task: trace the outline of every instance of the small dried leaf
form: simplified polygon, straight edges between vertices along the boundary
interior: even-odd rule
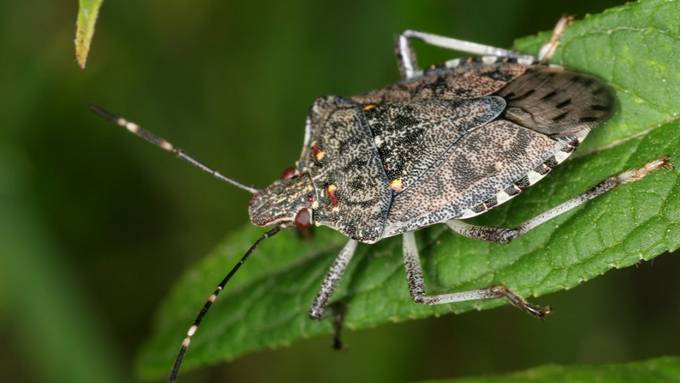
[[[75,42],[76,54],[76,59],[79,66],[83,69],[85,69],[86,63],[95,29],[95,26],[99,10],[102,4],[103,0],[80,0],[77,21],[77,26]]]

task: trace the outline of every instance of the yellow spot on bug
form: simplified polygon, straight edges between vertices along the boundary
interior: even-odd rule
[[[338,199],[336,195],[337,187],[336,185],[332,184],[327,186],[326,191],[327,196],[329,199],[333,208],[333,211],[336,212],[337,210],[336,211],[338,204]]]
[[[367,104],[363,106],[362,110],[365,112],[369,111],[375,108],[378,105],[370,103],[372,104]]]
[[[389,183],[389,187],[394,191],[397,192],[401,192],[403,189],[403,183],[401,178],[398,178],[393,180]]]
[[[325,152],[322,150],[320,150],[315,153],[315,157],[317,161],[321,161],[325,156]]]

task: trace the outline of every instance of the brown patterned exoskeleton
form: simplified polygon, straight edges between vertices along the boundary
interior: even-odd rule
[[[596,78],[545,64],[559,43],[559,36],[569,20],[565,18],[557,24],[551,40],[536,58],[497,48],[415,31],[404,31],[397,39],[397,57],[402,78],[398,83],[362,95],[346,98],[334,96],[322,97],[315,101],[307,118],[304,144],[300,160],[279,179],[264,189],[252,188],[226,177],[202,164],[161,138],[120,117],[95,107],[93,111],[224,181],[253,193],[249,209],[251,221],[256,225],[273,227],[255,242],[214,291],[187,332],[169,379],[175,381],[184,355],[204,316],[226,284],[260,242],[285,228],[321,225],[337,230],[349,238],[329,270],[309,311],[310,318],[321,319],[329,299],[360,242],[368,244],[401,234],[403,238],[403,255],[410,292],[414,302],[431,305],[482,299],[505,298],[512,304],[538,317],[546,316],[550,309],[531,305],[503,285],[439,295],[427,295],[413,231],[430,225],[443,223],[460,235],[504,244],[537,226],[614,188],[619,184],[638,180],[654,169],[671,164],[665,158],[609,178],[585,192],[513,228],[475,226],[462,221],[483,213],[513,198],[545,176],[568,157],[596,125],[608,117],[613,107],[614,99],[608,87]],[[452,60],[424,71],[419,69],[409,43],[413,39],[444,48],[475,54],[480,57]]]

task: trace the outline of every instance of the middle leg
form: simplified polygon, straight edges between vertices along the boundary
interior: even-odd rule
[[[477,55],[487,56],[512,57],[525,60],[528,63],[535,62],[534,56],[519,53],[509,50],[477,43],[414,30],[406,30],[399,34],[396,44],[396,54],[400,72],[403,79],[408,79],[418,74],[420,70],[417,64],[416,56],[410,44],[410,40],[420,40],[427,44],[455,51]]]
[[[399,34],[396,43],[396,55],[400,72],[403,79],[408,79],[417,75],[420,73],[415,53],[410,43],[411,40],[420,40],[427,44],[451,50],[475,55],[486,56],[508,57],[517,58],[520,63],[532,64],[537,60],[542,63],[546,63],[553,55],[558,47],[561,36],[569,24],[574,18],[570,16],[562,16],[555,26],[550,40],[540,50],[537,58],[531,55],[523,54],[514,51],[496,47],[424,32],[411,30],[406,30]]]
[[[550,307],[538,307],[529,303],[522,298],[511,291],[503,285],[498,285],[486,288],[453,293],[434,295],[427,295],[425,291],[424,276],[420,262],[418,250],[413,232],[407,232],[403,234],[403,254],[409,289],[413,300],[417,303],[431,305],[499,298],[505,298],[514,306],[532,315],[543,318],[550,313]]]

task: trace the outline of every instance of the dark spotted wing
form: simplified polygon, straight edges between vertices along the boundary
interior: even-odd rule
[[[373,138],[359,103],[333,96],[318,99],[315,103],[309,116],[305,144],[302,156],[298,166],[311,175],[317,197],[318,205],[314,210],[314,219],[317,223],[333,227],[351,238],[366,242],[375,242],[381,238],[387,213],[391,202],[392,193],[388,186],[388,180],[373,142]]]
[[[416,101],[401,103],[388,103],[365,107],[365,113],[373,138],[392,189],[397,192],[408,189],[417,183],[419,179],[430,171],[434,171],[446,158],[446,153],[464,137],[475,129],[495,119],[504,111],[506,103],[503,98],[496,96],[489,96],[474,99],[454,101],[436,100]]]
[[[606,85],[591,76],[564,70],[558,67],[535,66],[530,68],[522,75],[500,90],[498,94],[506,99],[508,105],[504,117],[522,126],[550,135],[567,135],[579,130],[585,126],[591,126],[607,118],[613,108],[614,99],[610,90]]]
[[[524,188],[535,182],[545,174],[535,173],[535,169],[558,155],[560,160],[566,158],[568,154],[559,155],[560,150],[565,144],[533,130],[524,128],[510,121],[498,120],[477,129],[465,137],[451,150],[444,163],[432,174],[414,187],[396,195],[389,215],[385,236],[388,236],[456,218],[464,218],[478,214],[508,200]],[[512,186],[517,183],[517,190]]]
[[[542,66],[530,66],[525,73],[512,81],[496,94],[506,99],[507,107],[501,118],[476,129],[461,139],[449,152],[445,161],[429,176],[419,181],[418,185],[395,196],[387,221],[384,235],[388,236],[456,218],[463,219],[478,215],[507,201],[548,174],[552,168],[565,160],[596,124],[601,122],[609,116],[614,100],[610,89],[600,81],[589,76],[557,68]]]

